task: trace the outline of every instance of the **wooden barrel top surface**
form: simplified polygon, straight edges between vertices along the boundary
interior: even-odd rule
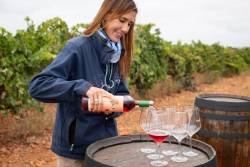
[[[156,144],[149,138],[145,134],[143,137],[139,137],[137,141],[136,136],[132,137],[134,139],[127,143],[126,136],[123,141],[121,140],[116,143],[110,142],[106,140],[106,143],[102,142],[94,146],[89,153],[90,153],[92,159],[102,163],[109,166],[122,167],[150,167],[150,160],[145,156],[149,154],[147,154],[140,152],[140,148],[144,148],[147,147],[152,148],[156,148]],[[179,166],[192,167],[201,165],[206,163],[210,160],[215,158],[215,153],[212,147],[204,143],[197,140],[193,140],[193,150],[199,154],[197,157],[187,157],[190,159],[186,162],[182,163],[173,162],[170,158],[172,156],[164,156],[164,160],[168,160],[168,166],[175,167]],[[165,142],[161,144],[160,150],[166,150],[171,149],[176,151],[178,147],[177,143],[173,140],[171,145]],[[190,150],[190,147],[184,143],[190,143],[186,140],[181,147],[181,151],[186,151]]]

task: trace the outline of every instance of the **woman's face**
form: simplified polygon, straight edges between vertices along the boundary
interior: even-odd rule
[[[104,28],[105,31],[109,37],[113,42],[118,42],[122,36],[126,34],[129,30],[131,26],[131,25],[135,23],[136,13],[137,12],[132,11],[130,12],[129,12],[116,19],[108,20],[106,22]]]

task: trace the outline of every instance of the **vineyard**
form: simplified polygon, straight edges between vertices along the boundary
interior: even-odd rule
[[[129,82],[131,89],[141,96],[145,96],[156,84],[166,80],[170,80],[178,85],[178,89],[195,90],[196,86],[194,76],[198,74],[204,74],[207,78],[204,82],[211,83],[221,76],[231,76],[235,74],[239,74],[244,71],[250,68],[250,48],[241,48],[225,47],[217,43],[210,45],[205,44],[199,41],[194,41],[190,44],[186,44],[179,42],[175,44],[165,40],[160,37],[160,30],[156,28],[154,24],[147,24],[145,25],[136,25],[136,34],[134,57],[131,72],[129,78]],[[70,38],[80,35],[87,24],[77,24],[70,29],[64,20],[59,18],[55,18],[45,21],[37,26],[27,17],[25,20],[28,27],[24,30],[19,30],[13,35],[4,28],[0,26],[0,110],[2,114],[6,114],[10,112],[17,113],[28,108],[36,107],[37,109],[42,110],[38,103],[29,96],[27,89],[28,84],[31,78],[51,62],[59,51]]]

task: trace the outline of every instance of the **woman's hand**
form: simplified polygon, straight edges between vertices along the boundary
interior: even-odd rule
[[[116,104],[118,103],[118,99],[115,96],[108,92],[103,89],[95,87],[90,87],[88,91],[86,93],[86,97],[87,95],[90,99],[91,103],[90,109],[88,110],[92,111],[97,112],[103,111],[104,101],[103,102],[103,97],[107,97],[112,100],[112,103]]]

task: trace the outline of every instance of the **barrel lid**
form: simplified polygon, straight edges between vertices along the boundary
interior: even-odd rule
[[[195,105],[198,107],[202,107],[215,110],[222,111],[242,112],[250,111],[250,97],[242,96],[227,94],[201,94],[195,97]]]
[[[88,146],[85,156],[85,167],[109,167],[118,166],[117,164],[120,162],[119,166],[138,166],[138,161],[140,164],[139,166],[148,166],[148,162],[144,159],[140,152],[138,152],[139,148],[135,143],[146,142],[153,142],[151,138],[147,135],[143,134],[136,134],[138,135],[118,136],[112,137],[100,140],[97,141]],[[209,159],[199,165],[196,163],[200,163],[197,161],[194,163],[198,165],[196,165],[193,167],[216,167],[216,152],[214,148],[206,143],[198,140],[192,139],[192,144],[193,148],[203,153],[205,157]],[[186,147],[190,145],[189,140],[182,140],[181,145]],[[98,153],[104,153],[101,159],[102,160],[98,159]],[[118,148],[118,151],[115,151],[116,156],[113,156],[114,152],[112,147]],[[171,144],[179,144],[175,140],[171,140]],[[139,160],[143,160],[143,163],[141,164]],[[163,141],[163,143],[167,143],[167,141]],[[110,161],[108,164],[106,160]],[[132,146],[135,149],[131,149]],[[116,157],[119,159],[114,159]],[[130,147],[127,146],[130,145]],[[119,146],[121,147],[116,147]]]

